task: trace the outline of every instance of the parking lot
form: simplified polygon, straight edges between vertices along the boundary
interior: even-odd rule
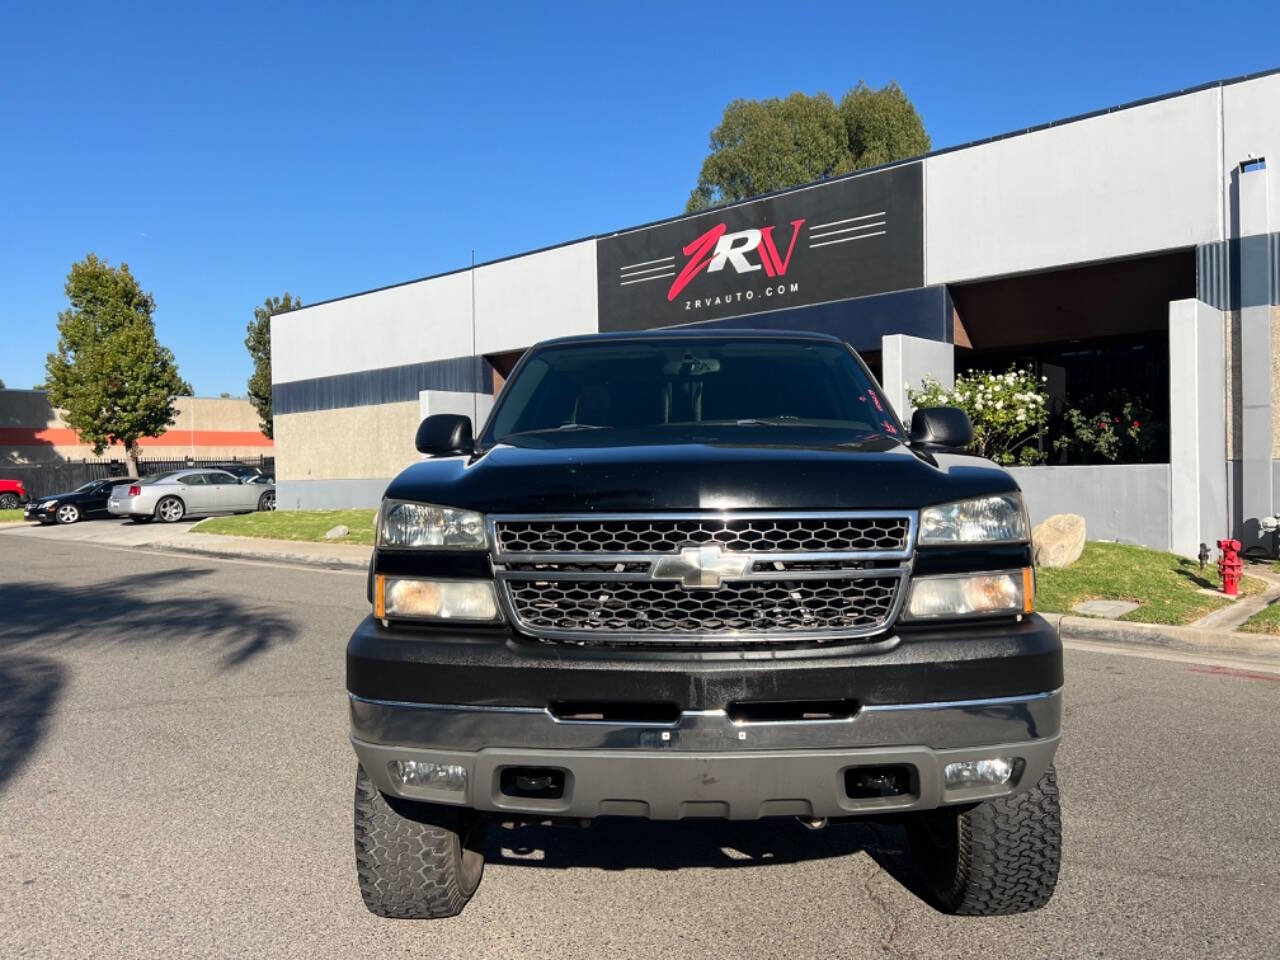
[[[140,547],[157,545],[188,532],[200,518],[185,519],[173,524],[140,524],[124,519],[112,517],[86,520],[70,525],[28,523],[0,525],[0,536],[28,538],[56,543],[83,542],[112,547]]]
[[[1013,918],[977,920],[942,917],[913,894],[897,829],[843,824],[811,833],[790,820],[743,824],[608,822],[591,829],[527,827],[491,831],[485,882],[460,918],[435,924],[379,920],[365,912],[354,880],[350,812],[354,761],[347,742],[342,655],[347,632],[365,611],[363,574],[164,555],[69,538],[79,527],[0,535],[0,954],[25,957],[153,956],[788,957],[1257,957],[1273,955],[1280,932],[1280,776],[1274,753],[1280,738],[1280,670],[1274,662],[1222,662],[1135,650],[1069,649],[1065,738],[1059,761],[1065,820],[1065,856],[1059,893],[1045,911]],[[122,536],[129,524],[83,524],[103,537]]]

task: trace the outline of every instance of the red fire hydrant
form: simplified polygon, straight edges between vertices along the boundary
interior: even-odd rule
[[[1241,547],[1241,541],[1233,539],[1222,539],[1217,542],[1220,553],[1218,568],[1222,583],[1223,593],[1229,596],[1236,596],[1243,564],[1239,554]]]

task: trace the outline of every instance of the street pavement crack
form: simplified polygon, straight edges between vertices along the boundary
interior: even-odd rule
[[[864,877],[862,884],[864,891],[868,897],[885,916],[889,924],[888,932],[881,938],[881,945],[888,954],[895,957],[905,957],[894,942],[899,926],[899,919],[888,903],[873,887],[873,882],[882,872],[871,859],[870,868]]]

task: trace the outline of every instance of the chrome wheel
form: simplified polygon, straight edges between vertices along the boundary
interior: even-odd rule
[[[185,513],[185,508],[182,502],[176,497],[166,497],[159,502],[156,509],[156,515],[162,522],[171,523],[181,520]]]
[[[57,508],[56,513],[57,522],[61,524],[68,524],[77,522],[80,517],[80,513],[77,507],[72,504],[63,504]]]
[[[274,492],[268,491],[261,495],[257,508],[261,511],[272,511],[276,509],[276,500]]]

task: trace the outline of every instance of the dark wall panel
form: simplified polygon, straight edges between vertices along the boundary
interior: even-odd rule
[[[493,382],[490,365],[481,357],[461,357],[275,384],[273,388],[274,413],[283,414],[416,400],[423,389],[491,394]]]
[[[770,330],[777,329],[823,333],[839,337],[861,352],[881,350],[881,337],[892,334],[903,334],[946,342],[951,340],[951,304],[946,287],[935,286],[815,305],[799,308],[725,319],[698,324],[699,328]]]
[[[692,217],[602,238],[596,243],[600,328],[603,332],[646,329],[745,315],[923,286],[923,166],[918,162],[717,209]]]

